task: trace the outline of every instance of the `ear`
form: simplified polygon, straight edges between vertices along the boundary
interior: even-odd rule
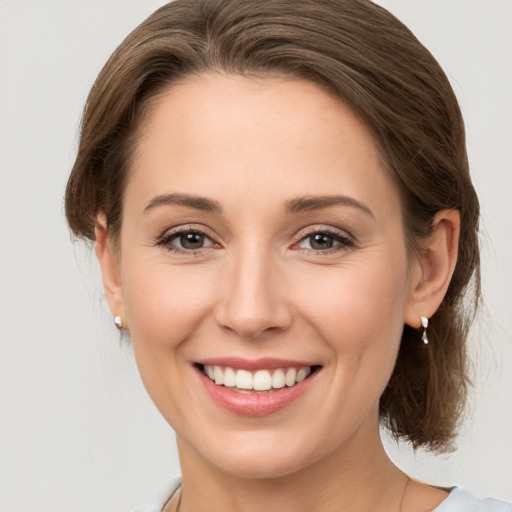
[[[127,329],[127,322],[123,298],[119,256],[113,246],[108,234],[107,221],[105,214],[99,212],[95,226],[95,252],[101,269],[103,285],[106,299],[111,313],[113,317],[120,316],[123,325],[123,329]]]
[[[442,210],[437,213],[433,220],[432,231],[427,240],[423,242],[411,273],[410,294],[405,313],[405,323],[414,328],[421,328],[421,323],[420,315],[429,318],[435,313],[444,298],[453,274],[457,260],[460,225],[460,213],[456,210]]]

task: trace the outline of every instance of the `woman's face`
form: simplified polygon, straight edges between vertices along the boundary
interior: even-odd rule
[[[391,375],[417,272],[406,254],[400,202],[397,190],[382,168],[375,145],[367,129],[348,107],[312,83],[281,79],[253,79],[213,74],[190,79],[173,87],[156,102],[146,118],[125,193],[119,264],[121,299],[111,306],[129,328],[137,361],[144,384],[159,410],[177,432],[180,450],[193,452],[196,459],[232,474],[247,476],[283,476],[354,446],[365,445],[378,434],[378,401]]]

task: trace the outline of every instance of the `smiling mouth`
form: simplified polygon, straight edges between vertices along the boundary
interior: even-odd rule
[[[215,385],[226,388],[232,391],[248,394],[267,394],[276,392],[286,388],[291,388],[302,382],[320,368],[320,366],[298,367],[267,369],[252,371],[224,366],[198,364],[197,366]]]

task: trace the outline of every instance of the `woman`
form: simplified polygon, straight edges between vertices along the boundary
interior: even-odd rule
[[[474,308],[464,309],[461,299],[471,283],[476,307],[479,298],[478,201],[469,177],[462,119],[453,91],[439,65],[404,26],[384,10],[367,1],[176,1],[156,11],[124,41],[99,75],[86,105],[78,154],[66,193],[66,214],[74,234],[94,240],[106,295],[116,326],[130,336],[140,373],[150,396],[176,433],[183,477],[139,510],[264,510],[278,506],[284,510],[440,510],[511,510],[509,505],[493,500],[478,502],[462,489],[436,488],[409,478],[388,459],[379,436],[379,423],[415,446],[445,452],[453,442],[467,387],[465,339]]]

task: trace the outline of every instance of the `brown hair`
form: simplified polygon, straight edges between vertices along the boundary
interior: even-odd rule
[[[405,326],[395,370],[380,402],[381,420],[397,438],[409,439],[415,448],[421,446],[437,451],[450,450],[469,384],[465,343],[470,322],[480,296],[478,233],[479,203],[469,176],[463,121],[454,93],[440,65],[404,25],[384,9],[367,0],[269,0],[252,3],[244,0],[176,0],[157,10],[125,39],[103,68],[90,93],[84,110],[78,154],[66,190],[65,204],[68,222],[75,235],[93,240],[97,212],[106,213],[110,236],[115,240],[121,227],[124,186],[141,119],[151,100],[180,79],[212,70],[252,76],[290,76],[315,82],[338,96],[357,112],[375,136],[386,169],[393,176],[402,197],[407,243],[412,252],[431,231],[433,216],[441,209],[457,209],[462,217],[458,261],[444,301],[430,322],[428,348],[418,341],[418,332]],[[474,300],[462,301],[468,286]]]

